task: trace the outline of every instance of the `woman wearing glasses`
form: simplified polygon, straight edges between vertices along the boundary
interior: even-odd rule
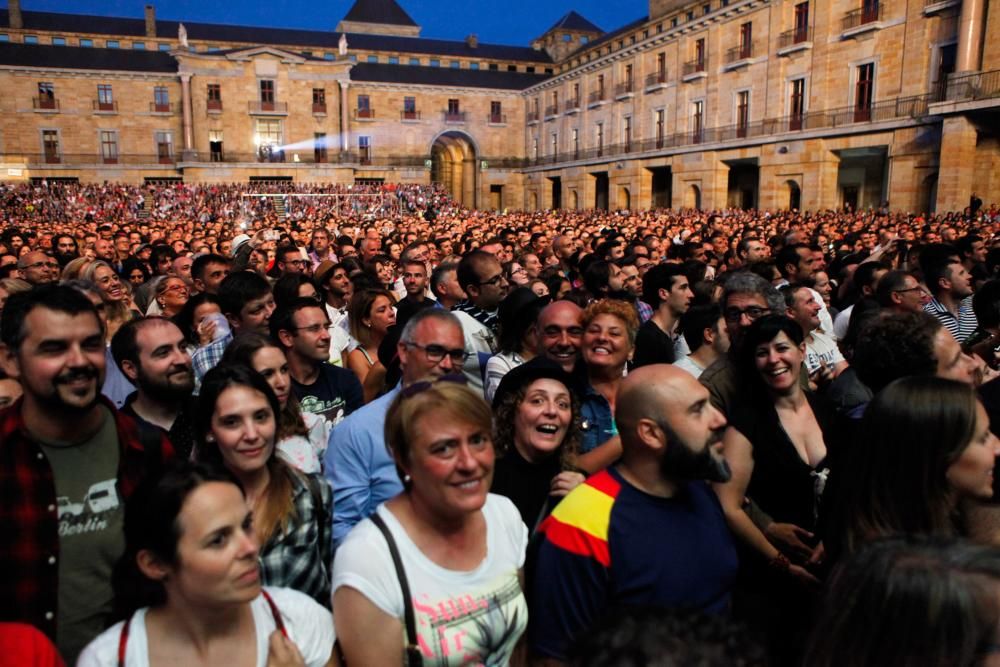
[[[438,665],[507,664],[528,621],[528,612],[520,581],[528,532],[510,500],[489,493],[495,463],[490,410],[482,398],[461,384],[444,379],[433,383],[418,382],[403,389],[390,406],[385,423],[386,440],[404,484],[404,492],[380,506],[371,517],[356,525],[338,549],[333,578],[333,606],[343,654],[349,665],[433,664]]]
[[[240,482],[254,516],[255,532],[261,545],[260,558],[263,584],[298,589],[325,605],[329,604],[329,571],[331,559],[331,490],[322,475],[300,473],[277,454],[276,442],[282,410],[273,390],[259,373],[245,366],[220,364],[208,372],[203,379],[195,421],[196,446],[195,455],[197,460],[225,468]]]
[[[189,298],[189,290],[186,284],[180,278],[168,276],[158,283],[154,294],[154,298],[160,312],[164,317],[172,318],[181,312]]]

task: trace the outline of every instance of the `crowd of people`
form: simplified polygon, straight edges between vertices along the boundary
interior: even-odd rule
[[[993,477],[1000,424],[1000,206],[977,203],[957,212],[696,210],[491,212],[462,209],[439,186],[254,184],[129,186],[39,183],[0,186],[0,529],[9,536],[0,547],[0,652],[20,663],[97,666],[174,664],[293,665],[643,665],[647,664],[748,665],[993,665],[1000,639],[1000,510]]]

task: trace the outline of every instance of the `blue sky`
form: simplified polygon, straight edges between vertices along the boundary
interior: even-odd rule
[[[648,0],[430,0],[399,0],[402,6],[422,28],[422,37],[460,40],[470,33],[476,33],[483,42],[517,45],[526,45],[568,11],[575,10],[607,32],[648,14]],[[312,0],[168,0],[22,0],[22,10],[48,11],[133,17],[142,17],[145,3],[155,4],[159,18],[187,21],[296,28],[316,30],[333,29],[350,7],[354,0],[329,0],[323,3]]]

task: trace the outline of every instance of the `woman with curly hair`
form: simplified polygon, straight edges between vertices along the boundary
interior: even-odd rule
[[[585,480],[585,475],[574,464],[580,441],[580,406],[572,391],[572,379],[559,365],[539,356],[509,371],[501,381],[494,397],[494,439],[497,455],[491,492],[510,498],[520,512],[522,519],[531,531],[546,516],[558,500]]]

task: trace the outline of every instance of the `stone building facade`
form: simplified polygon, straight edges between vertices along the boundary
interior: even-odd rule
[[[143,20],[22,11],[19,0],[11,0],[0,26],[0,179],[74,178],[79,180],[227,182],[269,179],[350,183],[360,180],[443,183],[464,204],[481,208],[645,208],[649,207],[868,208],[888,201],[892,209],[917,211],[962,209],[974,192],[985,201],[1000,201],[1000,52],[988,46],[1000,42],[1000,0],[650,0],[649,15],[607,33],[572,11],[526,47],[420,38],[420,28],[394,0],[358,0],[334,31],[285,30],[162,21],[150,5]]]

